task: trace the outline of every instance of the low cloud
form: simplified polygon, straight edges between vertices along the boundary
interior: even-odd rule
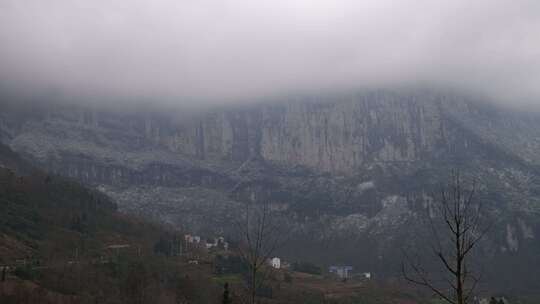
[[[470,91],[486,95],[499,102],[524,104],[540,102],[540,1],[534,0],[401,0],[273,0],[92,0],[2,0],[0,4],[0,85],[16,90],[40,92],[50,90],[76,97],[89,95],[128,98],[160,98],[179,103],[188,103],[193,100],[205,100],[221,103],[289,92],[411,86],[436,87]]]

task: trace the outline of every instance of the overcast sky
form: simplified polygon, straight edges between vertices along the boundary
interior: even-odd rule
[[[36,91],[54,90],[75,96],[91,94],[131,97],[151,96],[157,98],[166,97],[181,101],[184,96],[222,101],[242,99],[294,91],[409,86],[433,86],[474,91],[509,102],[540,102],[540,0],[532,0],[303,0],[0,0],[0,83],[5,87]]]

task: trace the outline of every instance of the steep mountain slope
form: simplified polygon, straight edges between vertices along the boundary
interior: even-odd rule
[[[227,230],[243,202],[269,202],[276,215],[290,219],[291,229],[300,239],[303,234],[315,235],[307,241],[298,241],[295,253],[316,254],[319,259],[327,253],[333,253],[325,262],[352,262],[363,267],[386,267],[380,257],[396,260],[391,249],[410,217],[423,209],[440,182],[445,181],[451,169],[460,168],[466,176],[480,181],[478,199],[485,202],[498,228],[490,239],[489,249],[492,255],[515,255],[524,249],[529,254],[536,252],[534,243],[539,232],[540,191],[539,157],[540,147],[540,115],[507,109],[455,95],[429,92],[403,92],[375,91],[366,93],[293,98],[288,100],[195,112],[179,111],[121,111],[92,107],[45,104],[28,108],[6,104],[0,116],[1,140],[42,168],[66,176],[78,179],[108,194],[118,202],[120,210],[141,214],[195,231]],[[364,256],[359,262],[355,257]]]
[[[73,258],[74,249],[79,248],[79,253],[88,255],[99,254],[110,243],[136,241],[145,243],[143,235],[156,235],[160,233],[159,229],[150,225],[141,225],[139,221],[127,218],[116,212],[116,204],[103,194],[62,177],[51,175],[33,167],[4,145],[0,145],[0,205],[2,211],[0,219],[0,264],[13,263],[17,260],[32,258],[48,260]]]
[[[41,303],[53,304],[68,303],[177,303],[181,302],[198,303],[213,303],[218,302],[222,287],[211,280],[210,273],[206,268],[189,269],[172,249],[180,238],[180,232],[174,232],[158,225],[118,213],[115,204],[107,197],[98,191],[87,188],[72,180],[45,173],[29,164],[6,146],[0,144],[0,250],[0,303],[26,304]]]

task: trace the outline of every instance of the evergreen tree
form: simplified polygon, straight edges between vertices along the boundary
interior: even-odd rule
[[[224,290],[223,295],[222,304],[230,304],[231,302],[229,296],[229,285],[230,284],[226,283],[224,285]]]

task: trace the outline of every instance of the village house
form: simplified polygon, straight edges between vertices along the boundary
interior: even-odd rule
[[[229,245],[228,242],[226,242],[224,237],[217,237],[219,238],[215,238],[212,240],[207,240],[206,243],[206,249],[217,248],[221,249],[228,250]]]
[[[184,234],[184,238],[187,243],[192,243],[199,244],[201,239],[200,236],[194,236],[190,234],[186,234],[185,236]]]
[[[352,277],[353,266],[330,266],[329,268],[329,272],[336,275],[337,276],[341,279],[348,279]]]
[[[365,280],[370,280],[372,278],[372,274],[369,272],[363,272],[361,273],[355,273],[353,277],[356,279]]]
[[[281,259],[277,257],[276,257],[269,259],[269,263],[271,266],[272,267],[276,269],[280,269],[281,267]]]

